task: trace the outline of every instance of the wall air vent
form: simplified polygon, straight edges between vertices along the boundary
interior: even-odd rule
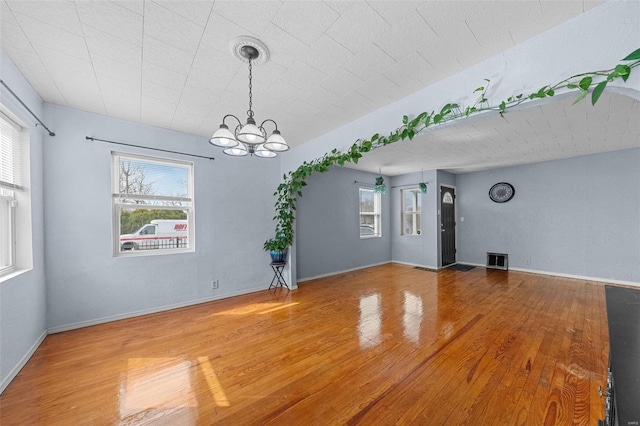
[[[500,253],[493,253],[487,252],[487,256],[486,267],[488,268],[504,270],[508,270],[508,254]]]

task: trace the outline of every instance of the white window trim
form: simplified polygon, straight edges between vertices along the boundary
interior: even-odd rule
[[[6,180],[0,180],[0,199],[9,206],[9,234],[10,245],[7,245],[9,258],[8,265],[0,268],[0,283],[33,269],[31,206],[31,195],[29,190],[30,180],[30,129],[14,114],[6,107],[0,103],[0,119],[7,125],[17,132],[17,140],[13,140],[14,155],[18,155],[18,163],[14,163],[14,175],[12,179]]]
[[[373,216],[374,220],[374,235],[359,235],[361,239],[382,238],[381,205],[381,193],[376,193],[373,189],[360,187],[358,193],[358,207],[359,211],[358,222],[358,232],[359,234],[360,223],[360,216],[366,215]],[[372,192],[374,196],[374,212],[360,212],[360,195],[361,191],[365,191]]]
[[[0,194],[0,203],[9,203],[10,225],[10,246],[8,249],[9,260],[9,265],[5,266],[4,267],[0,266],[0,276],[5,276],[12,273],[16,270],[16,228],[15,215],[16,205],[15,196],[12,195],[10,196]]]
[[[421,196],[421,192],[419,187],[411,188],[401,189],[401,236],[412,237],[420,237],[422,234],[422,215],[421,202],[418,210],[418,203]],[[419,232],[410,233],[412,234],[405,233],[405,215],[411,214],[413,218],[413,228],[415,232],[416,228],[416,225],[420,225],[419,228]],[[414,203],[415,210],[407,210],[405,203],[405,192],[411,192],[415,194]]]
[[[142,155],[112,151],[112,202],[113,256],[119,258],[139,257],[191,253],[195,252],[195,231],[194,162],[176,160],[167,158],[146,156]],[[168,249],[129,251],[123,253],[120,249],[120,218],[122,209],[134,205],[121,202],[125,198],[132,198],[149,201],[160,200],[189,202],[191,206],[176,206],[144,205],[147,210],[187,210],[188,232],[189,247]],[[188,178],[188,186],[189,194],[185,197],[178,197],[149,195],[123,196],[119,193],[120,189],[119,184],[119,163],[122,158],[144,161],[172,166],[188,167],[189,171]]]

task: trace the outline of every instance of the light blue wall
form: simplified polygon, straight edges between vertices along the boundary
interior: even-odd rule
[[[430,170],[423,173],[415,173],[392,177],[391,186],[397,187],[391,189],[391,208],[392,258],[394,262],[403,263],[437,269],[438,261],[438,250],[437,241],[439,230],[437,223],[437,216],[438,200],[436,182],[436,171]],[[427,194],[421,194],[422,200],[422,234],[418,236],[401,236],[401,189],[416,187],[423,178],[427,183]]]
[[[33,268],[13,278],[0,282],[0,393],[19,370],[46,332],[46,294],[43,243],[43,145],[55,139],[47,136],[41,127],[35,128],[35,121],[6,90],[2,87],[0,101],[25,123],[29,126],[30,146],[30,184],[33,258]],[[0,77],[39,117],[43,117],[42,101],[4,53],[0,51]]]
[[[437,173],[438,185],[442,185],[454,187],[456,186],[457,179],[455,174],[441,170],[438,170]]]
[[[58,135],[45,146],[45,249],[47,266],[48,312],[48,328],[57,331],[181,305],[239,294],[266,288],[271,278],[268,254],[263,251],[262,243],[273,234],[274,199],[272,195],[279,182],[279,163],[277,159],[243,158],[228,157],[207,142],[205,138],[142,125],[57,106],[46,105],[46,118]],[[174,155],[84,140],[86,136],[216,157],[215,160],[173,156],[195,162],[195,253],[142,257],[114,258],[112,252],[111,150],[168,158]],[[219,290],[211,290],[211,279],[220,280]]]
[[[296,229],[297,275],[299,280],[391,261],[390,197],[389,192],[382,196],[382,238],[359,239],[359,185],[353,183],[356,181],[373,183],[377,175],[345,168],[333,168],[325,173],[316,173],[307,180],[308,185],[303,190],[303,196],[299,198],[297,205]],[[390,179],[385,177],[388,190]],[[373,186],[361,186],[369,189]]]
[[[509,253],[509,267],[538,271],[636,283],[640,283],[640,148],[568,159],[459,175],[457,176],[458,212],[458,261],[485,265],[487,252]],[[515,186],[515,196],[511,201],[501,204],[493,203],[488,196],[488,190],[494,184],[503,180]]]

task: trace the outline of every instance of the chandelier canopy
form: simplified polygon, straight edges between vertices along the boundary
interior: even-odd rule
[[[254,113],[252,109],[252,69],[253,63],[265,63],[268,59],[269,53],[267,47],[260,41],[251,37],[240,37],[231,42],[230,47],[235,57],[248,62],[249,78],[249,106],[246,123],[243,125],[240,119],[232,114],[224,115],[222,123],[209,140],[211,144],[223,148],[225,154],[233,156],[244,156],[248,154],[263,158],[271,158],[276,157],[278,152],[283,152],[289,150],[289,146],[278,129],[277,123],[271,119],[266,119],[258,126],[254,118]],[[226,122],[227,118],[234,118],[238,123],[232,132]],[[269,122],[276,127],[268,138],[264,125]]]

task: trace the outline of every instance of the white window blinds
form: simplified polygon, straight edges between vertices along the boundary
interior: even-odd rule
[[[24,185],[23,176],[23,160],[24,150],[21,135],[22,127],[0,111],[0,188],[11,190],[22,190]]]

